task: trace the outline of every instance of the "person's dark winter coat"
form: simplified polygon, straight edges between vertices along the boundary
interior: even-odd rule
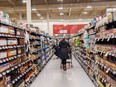
[[[55,48],[55,53],[54,53],[58,58],[59,56],[59,45],[56,45]]]
[[[69,57],[69,52],[70,46],[69,42],[65,41],[65,39],[61,40],[63,41],[60,41],[59,45],[60,49],[60,58],[63,59],[68,59]]]

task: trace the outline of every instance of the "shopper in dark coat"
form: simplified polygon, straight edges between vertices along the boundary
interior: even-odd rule
[[[59,57],[59,48],[60,48],[58,44],[56,44],[55,47],[55,52],[53,53],[57,56],[57,60]]]
[[[60,50],[60,57],[62,61],[63,69],[66,70],[66,61],[69,57],[69,53],[70,47],[69,41],[68,43],[65,39],[62,39],[59,44]]]

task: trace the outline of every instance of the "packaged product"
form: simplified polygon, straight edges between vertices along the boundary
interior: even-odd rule
[[[26,71],[28,68],[28,64],[27,63],[22,67],[25,68]]]
[[[116,21],[116,11],[114,11],[113,14],[113,21]]]
[[[14,56],[17,55],[17,50],[15,49],[9,49],[8,52],[8,57]]]
[[[116,29],[113,29],[113,33],[116,37]]]
[[[17,29],[16,31],[16,35],[19,36],[24,36],[24,31],[22,30]]]
[[[114,21],[113,20],[113,16],[112,13],[108,13],[107,15],[109,23],[110,22]]]
[[[11,46],[19,44],[18,43],[17,39],[15,38],[8,38],[8,45]]]
[[[24,81],[17,87],[25,87],[25,85]]]
[[[6,80],[7,86],[12,87],[11,78],[11,76],[9,75],[7,75],[5,76]]]
[[[3,22],[8,23],[6,24],[10,24],[10,19],[8,14],[6,13],[4,13],[3,16],[4,17]]]
[[[20,45],[24,45],[24,39],[19,39],[19,43]]]
[[[8,26],[1,25],[0,28],[0,34],[8,34],[9,32]]]
[[[0,78],[0,87],[6,87],[7,83],[6,84],[6,79],[7,78],[4,77]]]
[[[0,38],[0,47],[5,46],[7,46],[7,39],[5,38]]]
[[[8,57],[7,54],[8,53],[6,49],[5,51],[0,51],[0,59],[7,58]]]
[[[0,11],[0,21],[4,20],[3,19],[3,11]]]
[[[10,68],[10,64],[8,63],[2,63],[4,64],[0,64],[0,73]]]
[[[111,63],[107,61],[105,61],[106,66],[109,66],[111,69],[116,70],[116,64]]]
[[[16,65],[20,63],[21,63],[21,58],[16,58],[18,59],[14,59],[10,61],[9,62],[11,66],[11,67]]]
[[[13,27],[8,27],[8,34],[13,35],[15,35],[15,31]]]
[[[21,74],[23,74],[25,71],[25,69],[22,65],[19,69]]]
[[[24,52],[24,48],[18,48],[18,54],[23,54]]]

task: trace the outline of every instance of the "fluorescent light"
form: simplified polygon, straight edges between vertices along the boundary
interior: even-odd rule
[[[78,19],[81,21],[83,19]]]
[[[36,8],[32,8],[33,12],[34,11],[38,10]]]
[[[57,8],[60,9],[60,10],[64,8],[62,7]]]
[[[63,2],[63,0],[62,0],[58,0],[56,1]]]
[[[44,19],[42,16],[40,19]]]
[[[64,15],[64,13],[60,13],[60,15]]]
[[[64,21],[62,18],[60,21]]]
[[[41,16],[42,15],[38,13],[37,16]]]
[[[88,14],[88,12],[83,12],[83,14]]]
[[[26,0],[24,0],[21,2],[25,3],[28,1]]]
[[[88,5],[87,8],[92,8],[92,6]]]

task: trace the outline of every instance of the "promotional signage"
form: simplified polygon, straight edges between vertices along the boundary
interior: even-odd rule
[[[88,24],[81,24],[69,25],[65,25],[59,24],[61,25],[54,24],[53,27],[53,34],[74,34],[75,33],[86,25]]]

